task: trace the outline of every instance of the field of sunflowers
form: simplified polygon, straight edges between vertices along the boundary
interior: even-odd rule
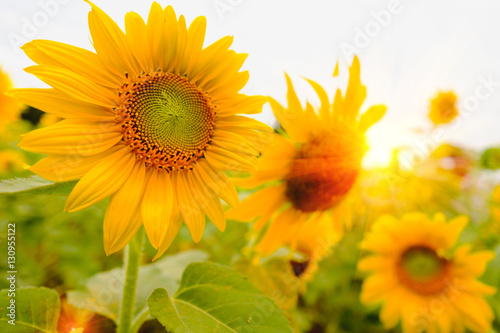
[[[417,147],[399,141],[396,134],[378,132],[383,141],[372,138],[394,112],[412,118],[404,109],[395,109],[370,91],[382,91],[374,82],[372,64],[358,38],[376,39],[372,27],[383,27],[413,4],[389,0],[355,36],[351,44],[345,43],[326,69],[328,82],[295,68],[269,80],[282,84],[281,94],[258,92],[252,81],[252,48],[240,52],[244,34],[209,36],[211,21],[203,15],[188,15],[169,4],[148,1],[146,14],[127,10],[124,18],[103,10],[120,5],[119,1],[80,1],[88,21],[89,49],[46,38],[27,38],[25,32],[34,27],[41,30],[43,16],[49,20],[70,5],[64,0],[41,0],[38,11],[21,25],[21,34],[5,34],[29,58],[31,65],[23,70],[42,85],[14,85],[18,68],[10,60],[8,67],[0,62],[0,245],[0,332],[11,333],[138,333],[160,332],[183,333],[467,333],[500,333],[500,137],[488,123],[498,123],[498,115],[483,120],[484,127],[467,121],[486,98],[498,94],[494,73],[478,67],[479,83],[470,95],[443,85],[422,101],[417,101],[423,121],[409,131]],[[240,1],[218,0],[209,3],[221,21],[248,5]],[[385,163],[370,163],[384,140],[390,144]],[[328,4],[310,4],[315,11],[327,6],[342,11],[342,1]],[[445,134],[453,131],[468,138],[470,145]],[[493,144],[478,144],[486,135]],[[441,51],[424,49],[423,54]]]

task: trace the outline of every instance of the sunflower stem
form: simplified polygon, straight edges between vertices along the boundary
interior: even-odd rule
[[[131,328],[132,321],[134,317],[136,289],[139,269],[141,263],[143,243],[144,243],[144,231],[142,227],[131,242],[126,246],[124,256],[124,263],[125,275],[122,299],[119,314],[117,333],[129,333]]]

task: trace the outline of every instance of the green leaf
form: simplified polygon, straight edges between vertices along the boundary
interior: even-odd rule
[[[57,332],[57,325],[60,312],[60,302],[59,295],[51,289],[30,287],[31,288],[20,288],[15,291],[15,296],[11,298],[9,295],[9,290],[2,290],[0,293],[0,311],[2,314],[0,317],[0,332],[23,333],[46,332],[50,333]],[[7,308],[10,305],[11,299],[15,299],[15,326],[9,323],[10,318],[6,316],[11,310]]]
[[[277,257],[270,259],[261,265],[254,264],[251,259],[239,259],[234,265],[235,270],[247,277],[262,293],[271,297],[274,303],[277,305],[289,316],[296,307],[299,290],[302,286],[304,282],[294,274],[289,260]]]
[[[500,169],[500,148],[489,148],[484,151],[481,157],[481,161],[480,163],[483,168],[488,169],[495,170]]]
[[[201,251],[195,250],[190,250],[169,256],[165,256],[161,259],[151,264],[145,265],[140,267],[136,293],[135,312],[136,317],[144,311],[147,306],[147,299],[154,289],[159,288],[165,288],[173,293],[178,288],[182,273],[186,266],[193,262],[206,260],[207,254]],[[98,273],[86,281],[84,291],[72,291],[68,292],[68,302],[78,308],[85,309],[105,316],[117,322],[119,306],[121,300],[123,288],[123,268],[116,268],[109,271]]]
[[[25,178],[17,178],[4,180],[0,180],[0,194],[11,194],[13,193],[25,195],[55,195],[64,196],[68,195],[76,184],[77,180],[65,182],[54,182],[46,180],[36,175]]]
[[[148,300],[151,315],[156,318],[170,331],[174,333],[197,333],[201,332],[228,333],[234,332],[241,333],[261,332],[272,333],[292,333],[287,321],[278,307],[273,303],[269,297],[261,295],[258,289],[245,278],[230,268],[212,263],[193,263],[187,267],[182,277],[180,286],[172,299],[166,289],[156,289]]]

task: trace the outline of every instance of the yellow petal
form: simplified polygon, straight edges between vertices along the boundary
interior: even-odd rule
[[[192,186],[193,193],[198,193],[197,198],[198,205],[208,217],[216,226],[219,230],[224,231],[226,226],[226,222],[224,214],[222,205],[218,196],[213,190],[206,185],[199,173],[196,168],[190,173],[190,177],[187,179]]]
[[[196,202],[189,186],[189,184],[186,180],[187,176],[186,172],[179,171],[174,173],[175,190],[177,194],[178,206],[184,221],[188,227],[194,242],[199,242],[203,235],[205,224],[205,214],[201,211]]]
[[[248,140],[241,136],[237,134],[233,133],[229,131],[220,131],[215,132],[212,138],[213,145],[220,147],[222,149],[237,153],[238,154],[245,154],[253,156],[259,155],[259,153],[255,147]]]
[[[447,241],[447,245],[451,247],[455,244],[458,238],[468,223],[469,220],[467,216],[461,216],[451,219],[446,227],[446,231],[443,236],[445,236]]]
[[[206,149],[205,154],[205,158],[209,164],[220,170],[251,171],[256,170],[257,160],[254,156],[239,155],[235,153],[220,148],[214,145],[211,145]]]
[[[17,99],[26,104],[62,118],[85,118],[94,121],[113,121],[115,116],[111,109],[78,100],[70,97],[54,89],[36,89],[16,89],[9,91],[9,95]]]
[[[19,146],[26,150],[39,153],[49,154],[91,156],[107,150],[119,142],[122,136],[118,127],[115,123],[107,122],[85,122],[77,120],[67,119],[50,126],[30,132],[24,136]]]
[[[208,76],[199,81],[199,84],[206,88],[207,92],[212,95],[223,96],[227,94],[235,94],[243,88],[249,79],[248,71],[238,72],[243,65],[248,55],[246,54],[239,54],[233,51],[230,51],[230,56],[223,65],[220,65]]]
[[[392,272],[388,273],[381,273],[375,274],[369,277],[364,281],[362,289],[361,300],[364,304],[370,304],[379,301],[385,297],[387,293],[396,286],[397,286],[398,282],[396,278]]]
[[[386,111],[386,106],[382,105],[371,106],[360,118],[359,123],[359,129],[364,132],[365,131],[370,127],[381,119],[384,115]]]
[[[461,312],[463,320],[468,328],[476,332],[489,332],[491,328],[491,322],[494,316],[491,308],[484,299],[478,296],[473,296],[466,293],[462,293],[459,297],[459,299],[453,303],[456,308]]]
[[[111,196],[105,213],[103,230],[104,232],[104,246],[106,254],[109,255],[123,248],[132,238],[141,226],[140,209],[140,204],[143,194],[145,179],[145,167],[143,163],[135,163],[130,175],[117,192]]]
[[[239,198],[236,190],[233,184],[220,170],[215,170],[205,161],[202,160],[196,163],[196,169],[199,175],[203,180],[206,185],[210,188],[220,197],[227,203],[231,206],[235,206],[239,203]]]
[[[115,101],[118,93],[98,85],[86,78],[80,75],[58,67],[50,66],[45,66],[39,65],[26,68],[25,71],[36,76],[43,81],[54,88],[75,99],[86,102],[91,103],[105,107],[111,108],[115,106]]]
[[[167,6],[163,11],[163,19],[164,25],[163,40],[161,41],[163,49],[163,71],[173,71],[175,64],[177,52],[182,51],[177,49],[177,40],[179,31],[179,27],[176,15],[174,10],[172,6]]]
[[[237,186],[245,188],[254,188],[263,184],[269,181],[278,180],[283,180],[289,174],[291,163],[296,153],[296,150],[292,142],[281,135],[273,134],[271,143],[266,148],[258,160],[258,169],[248,178],[235,178],[233,181]]]
[[[387,298],[387,299],[380,312],[380,319],[384,325],[384,329],[390,329],[396,326],[400,319],[401,315],[401,305],[397,297],[390,295]],[[398,292],[396,290],[393,294]]]
[[[164,254],[171,244],[178,232],[182,223],[182,219],[180,213],[176,213],[178,214],[175,214],[170,223],[165,237],[160,245],[157,253],[153,260],[157,260],[160,256]]]
[[[306,79],[316,92],[321,102],[320,114],[321,120],[324,124],[328,125],[330,122],[331,105],[329,101],[328,96],[326,92],[322,86],[315,82],[309,79]]]
[[[361,271],[385,271],[389,270],[395,266],[394,262],[388,258],[383,256],[369,256],[359,261],[358,265],[358,269]]]
[[[163,52],[164,51],[163,44],[164,39],[163,36],[164,30],[163,9],[157,2],[153,2],[150,10],[147,22],[147,33],[148,43],[151,48],[151,54],[153,57],[153,65],[155,70],[163,69],[163,63],[164,59]]]
[[[53,41],[45,40],[36,40],[26,44],[21,48],[32,60],[41,65],[57,66],[76,73],[87,78],[91,81],[107,87],[116,88],[123,84],[121,78],[110,72],[105,68],[99,60],[96,54],[84,49],[70,45]]]
[[[264,255],[270,255],[281,247],[289,244],[296,237],[293,237],[296,227],[300,225],[300,221],[302,218],[301,214],[292,207],[290,207],[279,214],[274,221],[272,221],[264,236],[255,248],[259,252]]]
[[[174,194],[169,174],[163,170],[155,170],[150,171],[151,175],[146,186],[141,208],[144,226],[151,244],[156,249],[158,248],[166,235],[170,222],[172,218],[173,202],[172,198]]]
[[[466,291],[470,293],[477,293],[487,295],[492,295],[496,294],[497,290],[497,288],[487,285],[484,283],[480,281],[471,278],[465,279],[457,278],[456,285],[463,286]]]
[[[228,54],[235,51],[229,51],[228,49],[231,45],[233,41],[233,36],[227,36],[218,40],[204,49],[202,51],[196,62],[193,66],[188,77],[189,81],[194,83],[203,88],[203,82],[205,82],[220,74],[219,66],[227,59]]]
[[[92,9],[88,16],[89,28],[95,50],[98,56],[108,69],[114,70],[117,75],[125,78],[125,73],[128,73],[132,76],[136,76],[142,73],[129,47],[123,32],[115,22],[104,12],[90,1],[84,0],[91,5]]]
[[[260,216],[264,216],[268,217],[271,213],[277,212],[287,200],[285,196],[285,191],[286,187],[282,185],[265,188],[256,192],[241,202],[240,205],[235,207],[227,212],[225,216],[229,219],[232,219],[240,221],[250,222]],[[255,226],[258,231],[263,225]]]
[[[200,16],[193,20],[187,32],[187,37],[185,49],[185,59],[181,62],[181,66],[179,70],[179,74],[183,75],[190,72],[193,65],[195,63],[199,56],[203,47],[205,36],[207,23],[205,16]]]
[[[290,109],[292,113],[302,113],[303,111],[302,107],[294,88],[291,80],[287,73],[285,73],[286,80],[287,84],[287,93],[288,109]]]
[[[216,127],[219,123],[219,121],[223,121],[228,117],[233,116],[237,114],[254,114],[262,112],[262,105],[268,102],[268,98],[263,96],[249,96],[242,94],[237,94],[237,95],[222,99],[218,96],[214,96],[213,103],[218,106],[217,115],[221,118],[217,118],[216,123]],[[233,126],[238,126],[236,125],[230,125]]]
[[[273,128],[255,119],[245,116],[222,116],[221,117],[219,113],[216,122],[216,128],[224,131],[224,128],[229,127],[236,127],[251,128],[257,130],[269,132],[273,132],[274,130]]]
[[[117,152],[108,156],[108,157],[89,171],[76,185],[67,199],[65,207],[65,211],[73,212],[90,206],[106,198],[117,191],[127,180],[135,164],[135,155],[129,151],[129,147],[125,146]]]
[[[46,179],[58,182],[67,181],[81,178],[96,165],[105,159],[110,155],[116,152],[120,149],[120,146],[114,146],[104,152],[87,157],[79,155],[56,155],[47,157],[41,160],[28,169]]]
[[[360,108],[364,101],[366,97],[366,87],[361,83],[360,74],[360,65],[359,60],[357,56],[355,56],[352,64],[349,70],[349,80],[347,89],[345,95],[344,101],[345,113],[346,119],[352,120],[352,121],[356,119],[359,112]]]
[[[337,60],[333,74],[333,77],[337,77],[339,74],[339,61]]]
[[[290,108],[286,109],[280,104],[278,102],[271,98],[269,102],[274,114],[287,133],[288,133],[294,142],[306,142],[309,138],[308,134],[308,130],[305,128],[304,124],[302,110],[301,109],[299,113],[295,112]]]
[[[147,38],[147,27],[142,17],[138,14],[134,12],[130,12],[126,14],[125,18],[126,38],[128,39],[129,49],[135,49],[135,56],[141,68],[147,73],[155,71],[153,64],[153,57],[151,53],[151,47]]]

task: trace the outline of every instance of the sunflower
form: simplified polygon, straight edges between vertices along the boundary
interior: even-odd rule
[[[364,304],[383,304],[379,317],[387,329],[394,328],[400,320],[405,333],[421,332],[460,333],[468,329],[475,332],[489,332],[493,313],[483,296],[494,294],[497,290],[476,280],[484,272],[487,262],[493,259],[495,253],[488,251],[472,252],[469,244],[454,248],[456,241],[468,221],[467,217],[463,216],[455,218],[447,222],[444,215],[440,213],[436,214],[432,220],[422,213],[411,213],[403,216],[401,220],[389,215],[382,216],[374,224],[371,231],[361,243],[362,249],[371,251],[373,254],[361,260],[358,265],[359,270],[373,273],[363,282],[361,299]]]
[[[92,8],[89,17],[89,27],[95,52],[51,41],[37,40],[27,44],[22,48],[30,58],[40,65],[25,69],[50,85],[54,89],[18,89],[11,94],[28,104],[65,119],[55,124],[24,135],[20,146],[26,150],[49,155],[31,167],[32,171],[49,180],[60,181],[80,179],[67,199],[65,210],[71,212],[78,211],[110,197],[104,219],[104,246],[107,254],[120,250],[144,224],[150,243],[158,250],[157,258],[166,251],[184,221],[196,243],[202,238],[206,215],[220,230],[224,230],[226,223],[220,198],[230,205],[239,203],[236,190],[223,171],[228,170],[250,171],[255,169],[257,149],[262,132],[270,130],[265,124],[239,114],[259,113],[266,98],[259,96],[249,96],[239,93],[249,79],[248,71],[239,71],[247,55],[229,49],[233,37],[225,37],[203,49],[206,25],[205,17],[197,17],[187,29],[184,16],[177,17],[172,7],[163,8],[157,3],[153,3],[146,24],[138,14],[131,12],[125,16],[125,33],[108,15],[88,1]]]
[[[13,121],[18,119],[21,109],[21,104],[14,99],[6,95],[6,92],[12,89],[12,84],[9,76],[0,69],[0,130],[4,129],[7,124]]]
[[[288,90],[288,105],[286,109],[271,98],[270,103],[274,113],[286,133],[282,136],[275,134],[272,142],[263,152],[259,160],[259,169],[249,177],[237,181],[237,185],[248,188],[267,185],[243,201],[241,205],[228,212],[227,218],[243,221],[252,221],[258,218],[254,226],[258,232],[270,221],[267,230],[255,249],[263,255],[269,255],[283,245],[305,253],[309,259],[317,259],[328,252],[329,247],[338,240],[343,228],[342,217],[349,221],[349,196],[360,174],[362,158],[366,151],[365,131],[385,114],[385,106],[373,106],[358,118],[359,110],[366,96],[366,89],[360,81],[360,62],[356,56],[350,69],[348,86],[344,96],[338,88],[332,104],[325,90],[316,82],[308,80],[320,99],[321,105],[317,111],[308,102],[304,110],[299,100],[289,77],[286,75]]]
[[[430,161],[436,162],[438,171],[447,174],[454,175],[460,178],[462,178],[468,174],[471,169],[473,165],[473,161],[463,149],[459,147],[449,144],[442,144],[433,151],[430,155]]]
[[[431,100],[429,117],[432,122],[436,125],[445,124],[451,122],[458,114],[456,105],[457,97],[453,91],[446,92],[438,92]]]

